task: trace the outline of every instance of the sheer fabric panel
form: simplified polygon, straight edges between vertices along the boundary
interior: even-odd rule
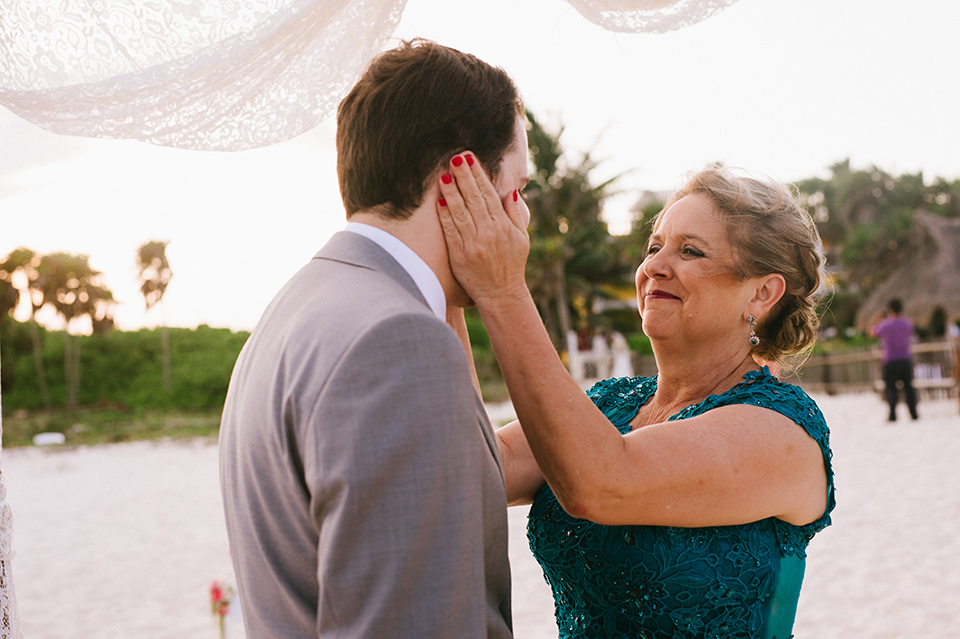
[[[107,0],[69,0],[59,3],[24,3],[19,0],[1,0],[0,5],[0,103],[33,123],[56,133],[111,138],[133,138],[160,145],[199,150],[241,150],[275,144],[309,130],[333,112],[339,100],[371,57],[381,50],[398,23],[407,0],[263,0],[238,2]]]
[[[6,492],[2,472],[2,450],[0,450],[0,639],[22,639],[12,575],[12,513],[10,505],[6,502]],[[0,439],[2,439],[2,411],[0,411]],[[2,397],[0,397],[0,406],[2,406]]]
[[[96,137],[137,139],[160,145],[199,150],[241,150],[273,144],[298,135],[330,116],[367,61],[383,48],[399,22],[407,0],[253,0],[214,2],[203,0],[71,0],[31,2],[0,0],[0,103],[27,120],[56,133]],[[737,0],[566,0],[586,18],[608,30],[659,33],[689,25],[709,17]]]
[[[565,0],[583,16],[592,22],[610,31],[632,32],[663,33],[689,26],[710,17],[737,1],[735,0]]]

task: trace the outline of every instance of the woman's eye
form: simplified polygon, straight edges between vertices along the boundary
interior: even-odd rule
[[[653,246],[653,245],[648,247],[646,254],[648,256],[652,255],[658,252],[660,247],[658,246]]]
[[[705,255],[700,250],[693,247],[686,247],[682,250],[684,254],[697,257],[702,257]]]

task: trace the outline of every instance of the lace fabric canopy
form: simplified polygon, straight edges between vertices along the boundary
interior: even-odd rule
[[[736,1],[729,0],[565,0],[584,17],[607,30],[625,32],[663,33],[691,25],[710,17]]]
[[[309,130],[329,116],[369,59],[381,50],[398,25],[407,0],[152,0],[42,0],[35,2],[0,0],[0,104],[27,120],[54,133],[92,137],[136,139],[158,145],[188,149],[231,151],[256,148],[287,140]],[[565,0],[588,20],[611,31],[661,33],[691,25],[716,13],[737,0]],[[12,519],[0,472],[0,639],[21,637],[10,568]]]
[[[33,2],[0,0],[0,104],[26,119],[54,133],[95,137],[136,139],[159,145],[198,150],[245,150],[287,140],[309,130],[331,115],[368,60],[381,50],[398,25],[407,0],[157,0],[72,0]],[[714,14],[737,0],[567,0],[582,16],[608,30],[659,33],[688,26]]]
[[[255,148],[286,140],[312,128],[333,111],[340,97],[399,22],[406,0],[271,0],[211,2],[184,0],[144,3],[134,0],[68,0],[57,3],[27,3],[3,0],[2,19],[0,102],[25,119],[56,133],[112,138],[133,138],[159,145],[200,150],[238,150]]]

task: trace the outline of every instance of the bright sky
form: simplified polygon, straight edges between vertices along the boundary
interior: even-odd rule
[[[589,151],[603,161],[596,173],[597,180],[628,172],[619,183],[625,194],[610,201],[606,214],[619,224],[641,190],[672,189],[687,170],[718,160],[787,182],[827,173],[829,165],[849,157],[856,169],[874,165],[892,173],[923,171],[926,177],[960,178],[960,37],[960,2],[948,0],[741,0],[713,18],[680,31],[661,35],[612,33],[593,25],[562,0],[409,0],[397,37],[424,36],[471,53],[506,69],[515,79],[529,108],[547,123],[564,123],[563,147],[570,153]],[[128,330],[160,323],[191,327],[200,324],[250,330],[273,295],[345,222],[337,188],[332,119],[296,139],[264,149],[231,153],[193,152],[156,147],[138,142],[75,138],[52,135],[0,108],[0,258],[20,245],[42,253],[61,251],[88,255],[120,303],[113,309],[118,327]],[[145,315],[134,268],[136,247],[150,239],[170,241],[167,252],[174,274],[161,309]]]

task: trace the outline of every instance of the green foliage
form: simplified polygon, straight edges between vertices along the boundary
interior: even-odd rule
[[[913,231],[913,212],[920,209],[946,217],[960,217],[960,181],[949,182],[940,178],[927,185],[921,173],[895,176],[874,167],[863,170],[853,170],[848,159],[830,167],[831,178],[812,178],[796,182],[801,202],[815,220],[828,253],[828,264],[838,270],[837,285],[842,290],[866,294],[875,289],[910,252],[916,250],[918,240]]]
[[[9,317],[0,319],[0,358],[2,358],[2,370],[0,370],[0,388],[2,392],[4,409],[10,405],[10,394],[13,388],[13,379],[23,380],[20,383],[39,389],[36,372],[32,365],[33,346],[28,324],[17,322]],[[14,368],[21,368],[21,361],[29,361],[27,374],[14,374]],[[45,335],[46,331],[40,327],[39,332],[42,340]]]
[[[620,308],[612,308],[605,310],[598,314],[594,321],[609,333],[618,332],[626,336],[632,335],[641,331],[641,321],[636,303],[632,303]]]
[[[68,324],[73,320],[86,315],[90,317],[97,332],[107,332],[113,325],[109,312],[110,307],[114,302],[112,292],[103,285],[101,279],[102,273],[90,267],[88,256],[58,252],[42,256],[37,268],[39,275],[39,284],[45,304],[50,304]]]
[[[625,264],[630,265],[634,271],[644,259],[648,241],[652,231],[654,217],[663,210],[664,202],[652,197],[646,201],[642,206],[635,210],[630,233],[615,238],[618,252]]]
[[[168,393],[163,386],[161,337],[159,329],[128,332],[115,330],[103,335],[72,337],[79,340],[81,365],[84,372],[78,395],[79,406],[97,406],[136,410],[163,409],[200,410],[221,409],[234,363],[249,334],[201,325],[198,329],[169,328],[172,353],[172,389]],[[3,411],[42,409],[27,326],[11,320],[2,329],[0,346],[3,362],[2,373]],[[64,332],[42,332],[43,354],[52,399],[55,405],[65,405],[66,393],[63,368],[56,365],[63,359]]]
[[[137,253],[137,261],[138,275],[141,281],[141,292],[145,299],[146,309],[150,310],[153,306],[161,301],[172,276],[172,270],[165,254],[165,250],[169,242],[147,241],[139,247]]]
[[[169,328],[171,372],[169,386],[164,379],[162,330],[109,331],[112,296],[83,256],[60,254],[44,256],[20,247],[0,262],[0,351],[3,361],[1,382],[5,415],[4,439],[28,441],[35,432],[53,430],[68,433],[69,441],[110,441],[130,437],[166,435],[214,430],[216,419],[206,419],[195,430],[188,418],[160,418],[153,411],[186,415],[220,415],[234,362],[249,334],[201,326],[197,330]],[[649,339],[641,333],[635,305],[599,305],[594,302],[632,297],[633,274],[643,258],[653,216],[661,210],[664,203],[647,199],[637,211],[630,234],[611,237],[601,213],[615,180],[596,185],[590,176],[597,165],[588,153],[572,163],[559,142],[563,131],[549,132],[530,113],[529,147],[535,170],[524,197],[531,211],[531,248],[526,280],[557,349],[565,348],[564,330],[604,328],[624,334],[632,351],[652,355]],[[797,183],[800,200],[813,217],[824,240],[835,281],[822,312],[822,326],[835,328],[836,337],[818,343],[817,353],[868,346],[872,342],[850,330],[860,304],[918,244],[912,219],[919,208],[946,217],[960,217],[960,180],[937,179],[928,184],[921,174],[892,175],[874,167],[857,171],[846,161],[830,166],[830,178],[811,178]],[[79,345],[79,367],[64,366],[65,353],[78,351],[63,331],[48,331],[34,322],[15,322],[9,314],[24,295],[34,311],[52,304],[66,319],[89,313],[97,330],[94,335],[69,338]],[[465,314],[485,401],[504,401],[508,396],[486,332],[475,308]],[[171,274],[162,242],[147,242],[137,254],[147,308],[160,301]],[[84,373],[76,393],[80,411],[67,411],[67,376],[80,368]],[[943,329],[944,317],[927,329],[933,334]],[[45,407],[46,394],[56,410],[30,414]],[[13,287],[14,273],[22,273],[16,281],[27,284],[22,291]],[[87,430],[74,426],[97,422]]]
[[[653,354],[652,346],[648,337],[642,333],[635,333],[626,337],[629,348],[632,352],[638,353],[641,355],[648,356]]]
[[[465,320],[470,338],[474,361],[480,383],[484,401],[491,402],[501,402],[507,400],[509,396],[497,361],[484,325],[476,308],[465,309]]]
[[[855,320],[856,314],[865,297],[862,292],[851,292],[844,290],[838,290],[827,297],[821,306],[820,311],[821,322],[822,326],[835,328],[837,332],[842,333],[855,326]]]
[[[67,445],[88,445],[146,439],[208,437],[216,438],[219,432],[220,410],[192,411],[148,411],[122,410],[114,408],[82,408],[76,411],[57,410],[32,412],[20,410],[4,415],[2,447],[31,445],[34,435],[44,432],[57,432],[65,435]]]
[[[913,223],[913,214],[911,210],[901,208],[887,212],[882,223],[868,222],[858,223],[847,231],[846,240],[840,252],[840,260],[845,270],[845,280],[861,289],[872,290],[876,285],[885,280],[894,269],[900,265],[912,247],[911,234]]]
[[[598,166],[588,153],[576,164],[569,162],[562,149],[560,140],[563,130],[551,133],[544,129],[534,115],[528,112],[528,139],[534,170],[524,196],[531,213],[529,228],[531,244],[526,273],[527,282],[551,338],[558,350],[565,349],[565,332],[582,326],[595,327],[592,310],[594,299],[609,297],[603,286],[611,282],[620,282],[628,272],[620,257],[619,246],[609,232],[601,214],[605,198],[610,195],[615,178],[600,184],[593,184],[590,173]]]

